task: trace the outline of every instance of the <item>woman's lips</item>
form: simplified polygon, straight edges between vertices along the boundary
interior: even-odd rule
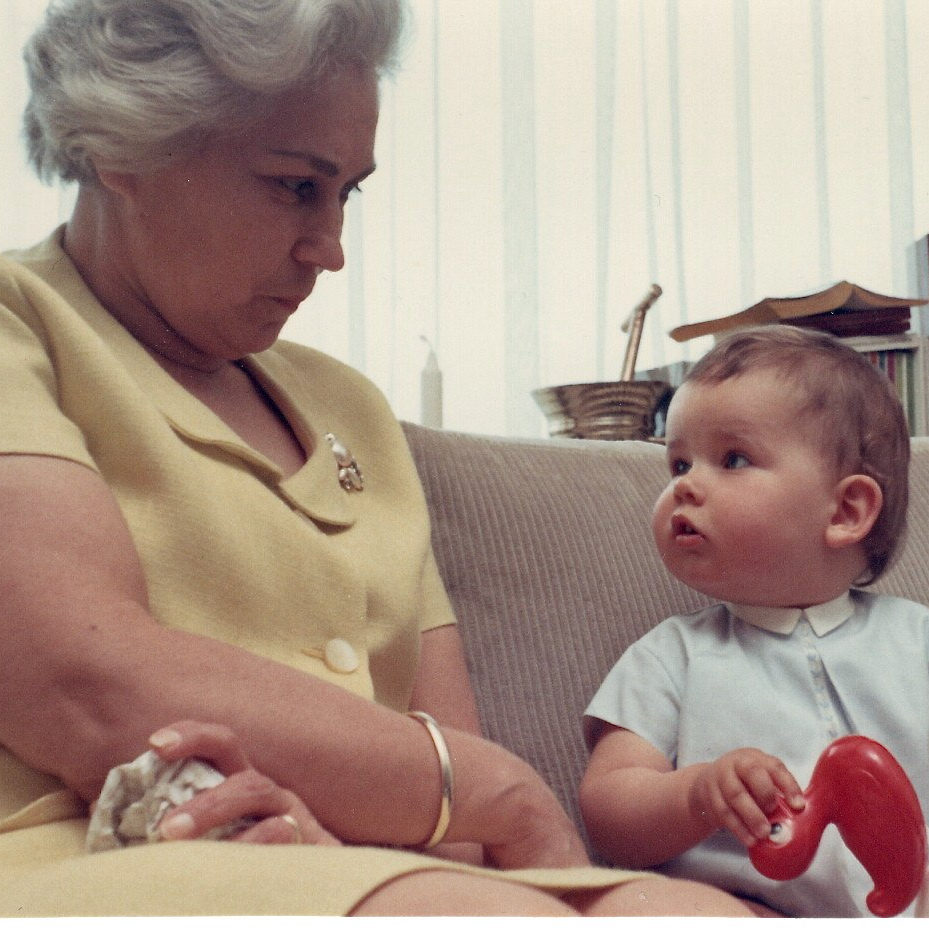
[[[305,298],[297,297],[271,297],[270,299],[285,310],[291,316],[299,307]]]

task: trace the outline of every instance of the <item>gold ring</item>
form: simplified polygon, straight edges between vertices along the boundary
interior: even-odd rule
[[[303,844],[304,841],[301,828],[295,818],[289,814],[283,814],[278,817],[290,826],[293,832],[292,844]]]

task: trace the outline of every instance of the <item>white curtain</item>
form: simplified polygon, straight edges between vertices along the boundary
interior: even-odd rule
[[[924,0],[413,0],[415,31],[405,69],[384,91],[376,174],[351,204],[346,226],[347,269],[325,280],[287,328],[287,336],[319,347],[361,368],[381,386],[402,418],[420,419],[420,376],[430,340],[442,369],[445,428],[496,434],[543,436],[545,424],[529,393],[537,386],[618,378],[627,341],[619,326],[653,281],[665,292],[650,314],[638,359],[641,369],[700,354],[706,342],[680,345],[666,337],[672,326],[735,312],[763,297],[810,293],[843,278],[895,296],[928,294],[926,258],[915,246],[929,233],[929,83],[923,73],[929,9]],[[67,213],[69,196],[43,189],[25,170],[17,133],[23,94],[19,49],[44,0],[1,0],[0,61],[4,62],[0,116],[0,248],[35,240]]]

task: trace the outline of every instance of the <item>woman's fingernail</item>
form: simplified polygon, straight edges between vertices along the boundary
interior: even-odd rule
[[[168,748],[175,745],[181,741],[181,735],[175,730],[168,728],[159,730],[150,736],[149,743],[153,748]]]
[[[189,837],[193,832],[195,824],[193,818],[188,814],[182,812],[165,817],[162,821],[159,827],[159,832],[162,838],[169,841],[183,839]]]

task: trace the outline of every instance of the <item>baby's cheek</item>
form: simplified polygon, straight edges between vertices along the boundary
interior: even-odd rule
[[[673,511],[673,496],[670,488],[666,488],[657,499],[652,511],[652,517],[651,521],[653,536],[657,542],[663,535],[670,531],[670,525],[671,515]]]

